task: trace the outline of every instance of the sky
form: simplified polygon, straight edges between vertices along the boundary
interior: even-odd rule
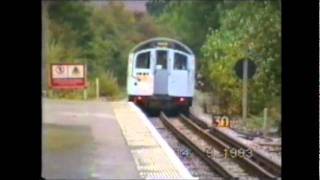
[[[136,0],[138,1],[130,0],[122,0],[122,1],[129,10],[135,11],[139,11],[146,12],[146,10],[145,3],[149,0]],[[103,1],[99,0],[101,1],[91,1],[88,3],[93,4],[96,6],[100,6],[103,5],[108,4],[108,1]]]
[[[146,8],[145,3],[148,1],[124,1],[127,8],[131,10],[139,11],[143,11],[144,13],[146,10]]]

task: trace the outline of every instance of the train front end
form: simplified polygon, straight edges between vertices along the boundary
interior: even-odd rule
[[[178,41],[166,38],[153,38],[137,45],[131,52],[129,56],[128,67],[127,87],[128,99],[143,108],[148,109],[156,109],[160,110],[167,109],[178,109],[187,112],[192,103],[192,99],[194,91],[195,81],[195,60],[194,55],[188,47]]]

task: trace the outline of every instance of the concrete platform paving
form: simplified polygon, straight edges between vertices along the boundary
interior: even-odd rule
[[[133,158],[129,148],[126,143],[109,102],[93,101],[77,101],[55,100],[43,99],[43,114],[42,157],[43,165],[42,176],[47,179],[137,179],[141,178],[138,172]]]

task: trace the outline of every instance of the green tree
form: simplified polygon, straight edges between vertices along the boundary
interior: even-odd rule
[[[206,42],[201,49],[204,57],[202,61],[201,72],[206,75],[207,82],[211,82],[210,86],[222,99],[227,100],[225,108],[227,109],[237,105],[239,111],[241,103],[241,81],[235,76],[233,67],[237,61],[243,58],[248,58],[253,60],[258,66],[258,71],[254,79],[249,81],[249,109],[251,113],[256,114],[261,112],[264,107],[272,108],[280,104],[281,90],[281,34],[281,22],[279,5],[277,1],[272,1],[258,2],[253,1],[249,2],[242,2],[233,9],[225,11],[220,21],[220,28],[213,31],[209,34]],[[280,113],[280,109],[277,109],[278,113]]]
[[[149,0],[146,4],[147,11],[150,12],[148,13],[154,16],[158,16],[163,13],[163,12],[165,8],[169,3],[169,0]]]
[[[56,1],[58,2],[51,2],[48,9],[49,18],[56,23],[72,31],[76,34],[76,38],[73,38],[75,37],[69,35],[63,37],[69,37],[70,40],[71,38],[75,41],[76,45],[85,48],[87,47],[87,43],[91,40],[92,36],[92,32],[90,28],[90,19],[92,11],[92,8],[80,2],[64,1],[60,1],[62,2]],[[67,44],[68,42],[68,38],[67,39],[63,39]]]
[[[216,30],[220,25],[219,19],[223,10],[228,9],[234,7],[236,3],[232,1],[225,2],[221,0],[216,0],[214,1],[172,1],[167,5],[165,7],[160,16],[157,18],[157,22],[161,24],[168,29],[170,29],[172,34],[173,38],[181,41],[188,45],[194,51],[197,56],[201,58],[200,49],[206,39],[207,34],[209,33],[211,29]]]
[[[121,1],[111,1],[105,6],[97,8],[90,6],[83,1],[77,2],[65,1],[57,2],[48,3],[49,30],[48,35],[48,56],[47,67],[50,63],[65,62],[78,62],[87,64],[89,80],[93,80],[97,77],[109,78],[112,83],[116,82],[115,86],[119,85],[123,88],[126,84],[126,74],[128,53],[136,44],[142,41],[156,36],[169,34],[170,32],[156,24],[151,16],[145,13],[128,11]]]
[[[140,42],[144,40],[158,35],[160,31],[158,26],[154,24],[153,19],[146,14],[135,12],[131,12],[126,10],[121,2],[111,2],[106,6],[95,10],[92,14],[92,18],[90,26],[94,29],[93,34],[93,38],[90,42],[86,54],[86,58],[89,59],[88,70],[92,71],[92,76],[96,76],[101,73],[109,71],[113,73],[117,78],[120,85],[125,87],[126,81],[127,60],[130,49]]]

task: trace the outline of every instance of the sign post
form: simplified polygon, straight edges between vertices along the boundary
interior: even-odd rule
[[[242,98],[242,118],[245,122],[246,121],[247,115],[247,89],[248,73],[248,62],[246,59],[243,64],[243,81]]]
[[[245,122],[246,121],[248,112],[247,102],[248,98],[248,79],[252,78],[256,71],[256,64],[250,60],[244,59],[246,60],[241,60],[236,63],[235,68],[236,74],[241,80],[242,78],[242,118]]]
[[[81,90],[86,89],[86,69],[84,64],[51,64],[51,73],[50,88],[56,90],[72,90],[79,89]]]
[[[70,64],[51,64],[50,67],[50,82],[49,84],[50,90],[83,90],[83,97],[86,101],[87,97],[87,93],[86,70],[85,64],[72,64],[68,63]]]

